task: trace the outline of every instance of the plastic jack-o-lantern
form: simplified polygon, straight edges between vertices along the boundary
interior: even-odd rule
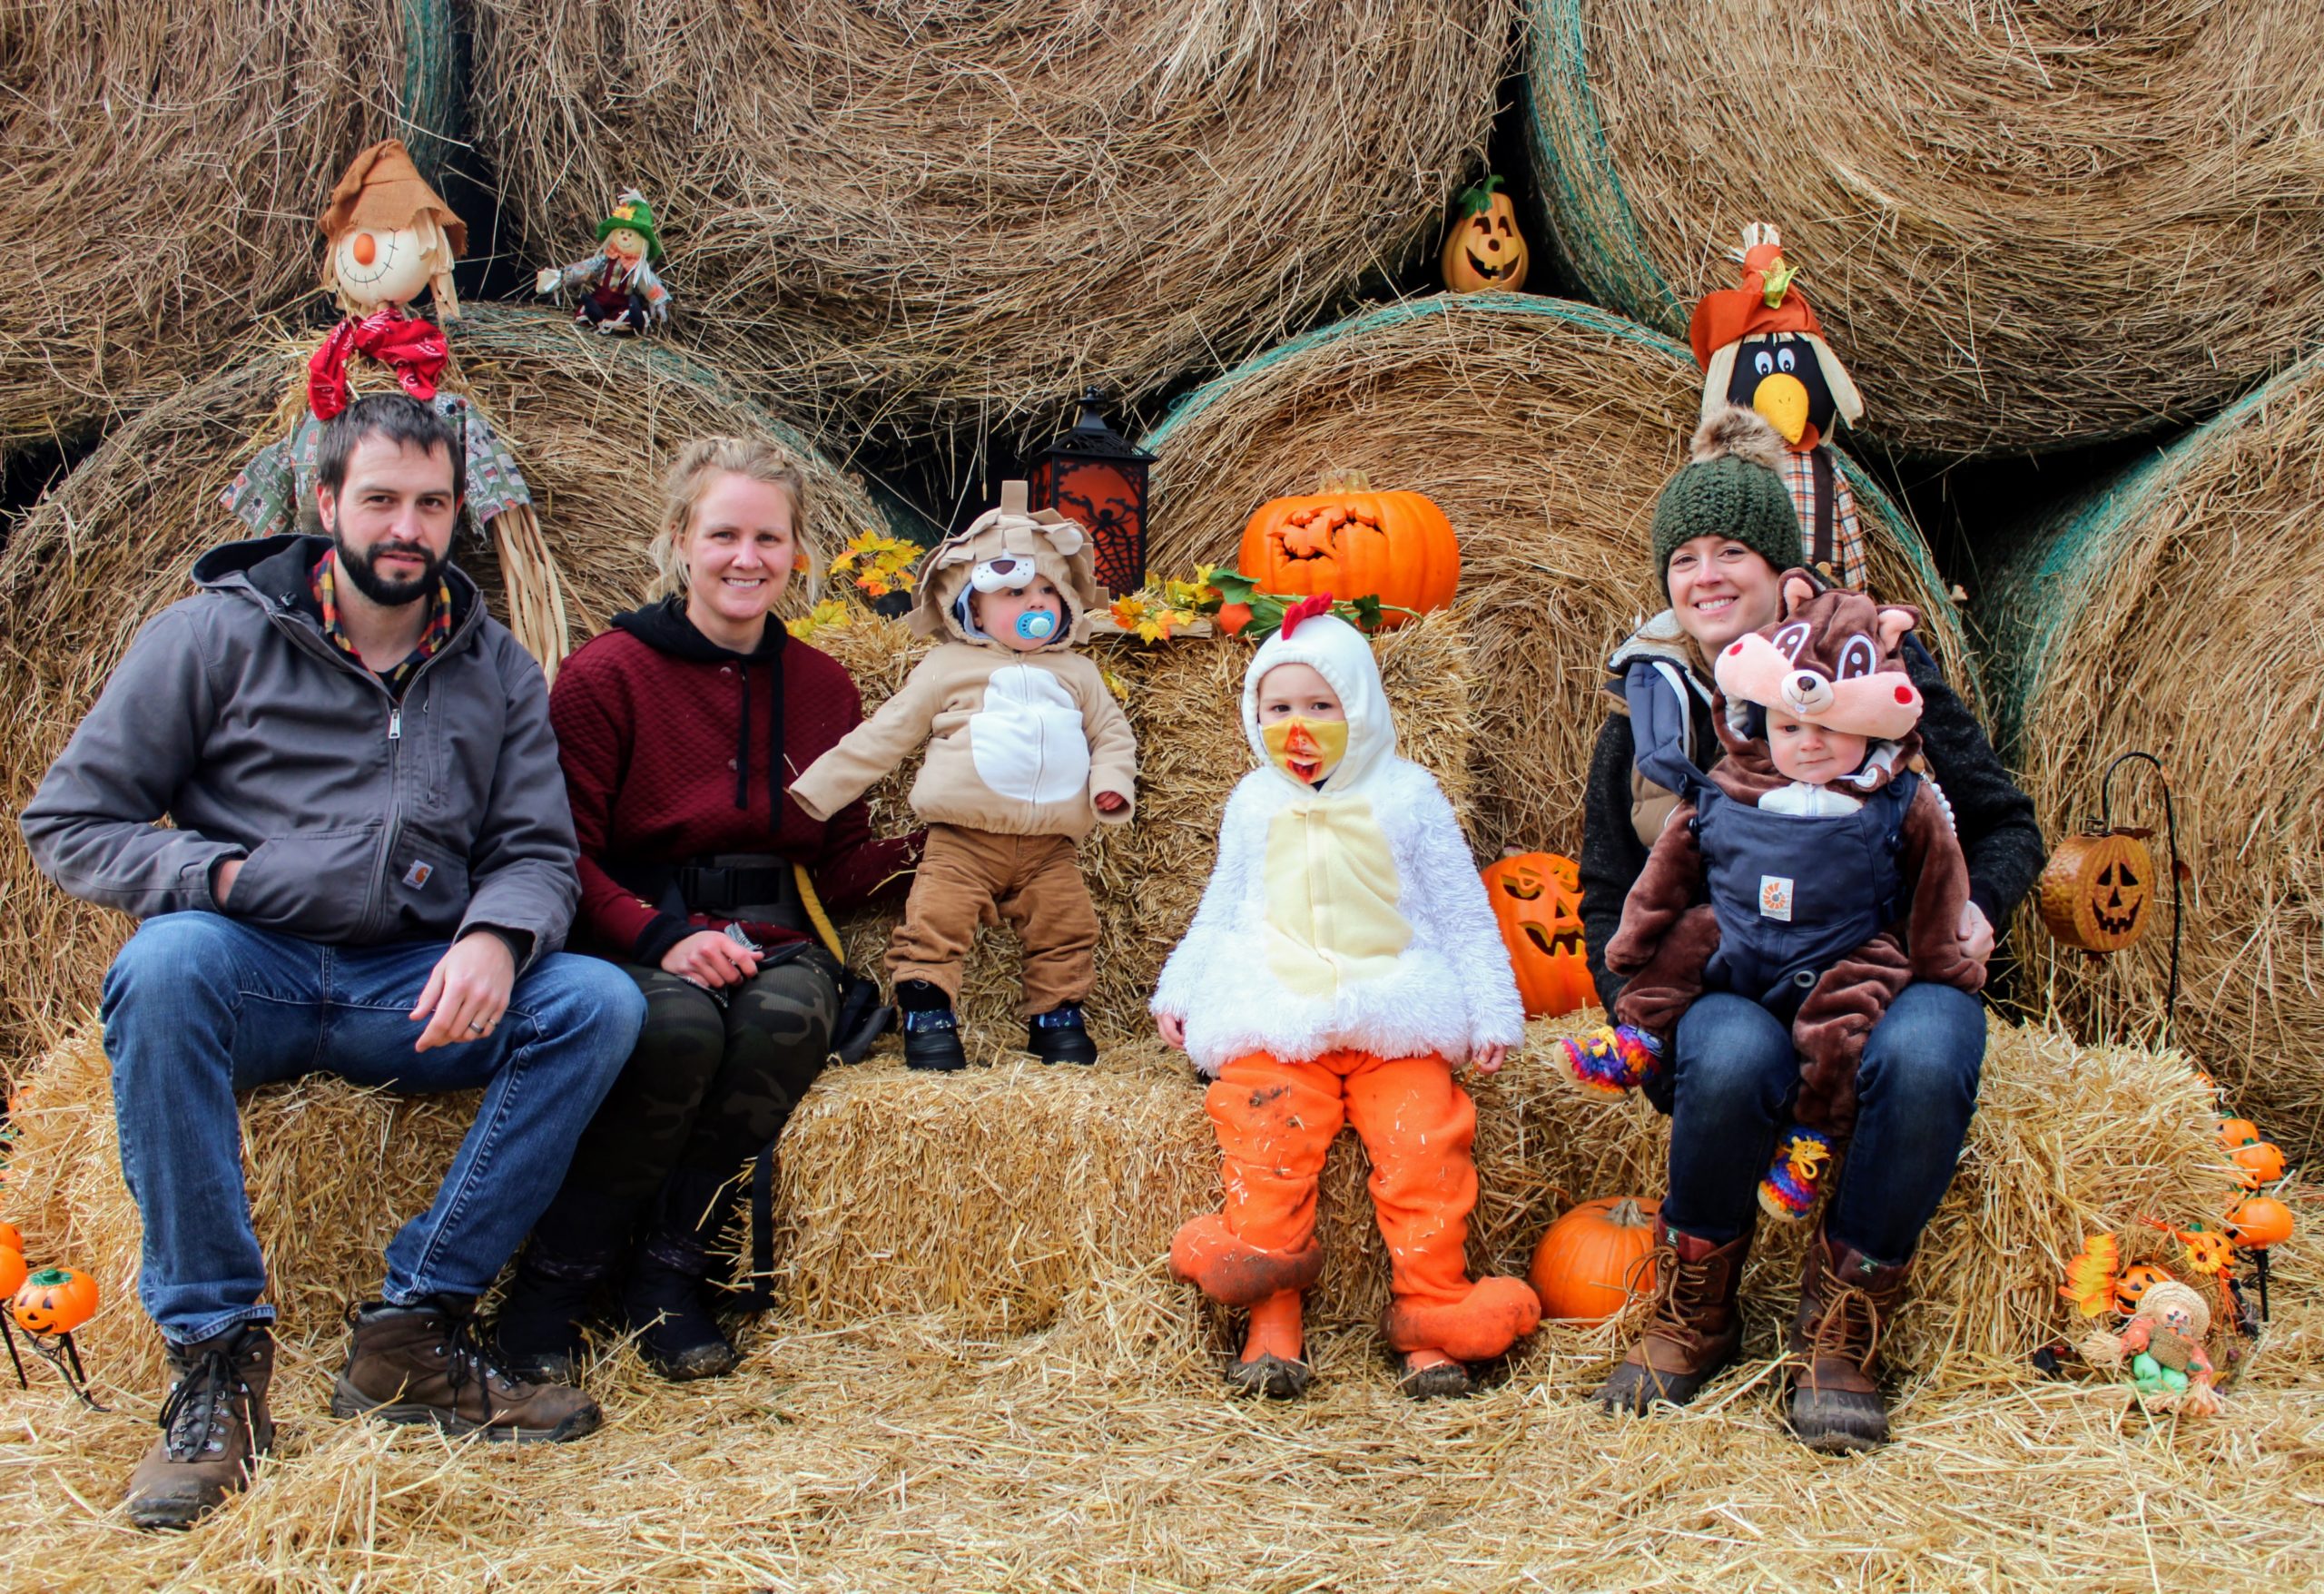
[[[1511,199],[1497,191],[1503,180],[1493,174],[1460,195],[1460,216],[1447,231],[1439,263],[1445,287],[1458,294],[1490,290],[1515,291],[1523,286],[1530,262],[1530,248],[1517,226]]]
[[[2238,1246],[2260,1252],[2290,1237],[2296,1223],[2290,1208],[2277,1198],[2254,1195],[2231,1203],[2224,1217]]]
[[[2126,1316],[2133,1314],[2147,1291],[2158,1283],[2173,1282],[2173,1277],[2167,1270],[2152,1264],[2137,1264],[2124,1270],[2115,1282],[2113,1291],[2115,1304],[2120,1314]]]
[[[2043,871],[2038,885],[2038,908],[2045,927],[2060,942],[2093,953],[2111,953],[2136,941],[2145,930],[2153,876],[2152,856],[2136,831],[2115,830],[2098,833],[2072,835],[2060,841]]]
[[[1446,516],[1433,501],[1416,491],[1373,491],[1360,475],[1325,478],[1319,492],[1268,501],[1251,517],[1243,534],[1236,568],[1265,593],[1301,596],[1327,594],[1344,601],[1376,595],[1386,609],[1383,628],[1403,623],[1410,615],[1449,606],[1461,575],[1458,539]]]
[[[12,1297],[28,1277],[28,1267],[20,1251],[13,1247],[0,1246],[0,1294]]]
[[[2240,1181],[2246,1188],[2255,1189],[2283,1178],[2286,1169],[2286,1162],[2280,1148],[2272,1143],[2261,1140],[2232,1147],[2229,1153],[2230,1159],[2241,1170]]]
[[[1545,1319],[1596,1323],[1614,1316],[1632,1301],[1652,1296],[1657,1278],[1652,1260],[1654,1225],[1659,1205],[1651,1199],[1605,1197],[1581,1204],[1552,1223],[1537,1247],[1528,1276],[1541,1302]]]
[[[90,1319],[99,1305],[99,1290],[95,1279],[73,1268],[50,1266],[31,1274],[15,1294],[10,1310],[18,1325],[35,1334],[68,1333]]]
[[[1482,879],[1507,950],[1528,1018],[1561,1016],[1597,1000],[1587,965],[1577,864],[1567,857],[1532,851],[1498,860],[1482,870]]]

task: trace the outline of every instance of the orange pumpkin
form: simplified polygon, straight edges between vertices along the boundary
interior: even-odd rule
[[[2286,1204],[2269,1196],[2254,1196],[2231,1203],[2225,1216],[2238,1245],[2261,1251],[2290,1237],[2295,1226],[2294,1215]]]
[[[2137,1264],[2124,1270],[2114,1284],[2114,1295],[2117,1311],[2124,1316],[2133,1314],[2147,1291],[2156,1284],[2175,1281],[2167,1270],[2152,1264]]]
[[[2255,1123],[2244,1118],[2228,1118],[2221,1121],[2219,1130],[2219,1138],[2222,1148],[2231,1151],[2238,1147],[2260,1143],[2262,1138]]]
[[[23,1238],[20,1232],[14,1225],[0,1220],[0,1248],[12,1249],[21,1253],[25,1248]]]
[[[2038,907],[2043,923],[2060,942],[2091,952],[2108,953],[2132,944],[2145,931],[2154,869],[2152,856],[2142,839],[2126,831],[2068,836],[2061,841],[2042,871],[2038,884]]]
[[[1530,262],[1530,250],[1518,226],[1510,198],[1497,192],[1503,179],[1492,174],[1460,195],[1461,214],[1447,231],[1440,258],[1440,270],[1446,287],[1458,294],[1490,290],[1514,291],[1523,287]]]
[[[1531,852],[1497,860],[1482,871],[1528,1018],[1560,1016],[1598,1000],[1587,965],[1577,864],[1556,853]]]
[[[1582,1203],[1553,1222],[1536,1248],[1529,1275],[1548,1319],[1595,1323],[1611,1318],[1634,1300],[1651,1297],[1657,1284],[1652,1256],[1658,1201],[1630,1197],[1606,1197]]]
[[[29,1333],[39,1334],[68,1333],[87,1321],[97,1310],[100,1291],[94,1277],[71,1268],[49,1266],[30,1274],[14,1294],[11,1310],[16,1323]]]
[[[0,1246],[0,1293],[11,1296],[22,1286],[28,1275],[27,1265],[20,1251],[11,1247]]]
[[[2285,1159],[2280,1148],[2272,1143],[2262,1140],[2236,1146],[2230,1150],[2229,1156],[2242,1171],[2240,1181],[2246,1188],[2256,1188],[2282,1178],[2286,1168]]]
[[[1265,504],[1248,520],[1241,541],[1236,569],[1265,593],[1299,596],[1326,594],[1344,601],[1375,595],[1390,610],[1383,617],[1384,629],[1408,619],[1399,609],[1423,612],[1448,607],[1457,588],[1461,566],[1457,536],[1445,515],[1432,500],[1414,491],[1373,491],[1360,476],[1325,479],[1317,494],[1276,498]]]

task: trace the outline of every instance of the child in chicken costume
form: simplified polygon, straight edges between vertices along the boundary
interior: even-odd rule
[[[1319,596],[1295,605],[1248,667],[1242,699],[1244,730],[1258,765],[1236,786],[1223,815],[1216,861],[1196,918],[1164,968],[1151,1005],[1165,1039],[1185,1048],[1211,1083],[1205,1100],[1224,1155],[1225,1211],[1187,1223],[1172,1245],[1172,1272],[1223,1304],[1250,1310],[1249,1334],[1227,1382],[1246,1392],[1294,1397],[1309,1382],[1301,1332],[1301,1294],[1318,1278],[1323,1253],[1315,1237],[1318,1176],[1343,1121],[1353,1123],[1372,1161],[1371,1188],[1393,1270],[1386,1341],[1403,1359],[1403,1388],[1415,1396],[1466,1393],[1470,1363],[1497,1357],[1539,1323],[1539,1301],[1522,1280],[1467,1278],[1463,1246],[1478,1186],[1471,1153],[1476,1115],[1452,1072],[1467,1061],[1490,1073],[1522,1038],[1523,1012],[1492,910],[1452,809],[1429,773],[1397,755],[1393,719],[1369,644]]]
[[[925,743],[910,802],[930,831],[886,963],[902,1014],[907,1066],[948,1071],[966,1066],[954,1006],[978,925],[1006,920],[1020,937],[1028,1048],[1046,1062],[1095,1062],[1081,1005],[1092,987],[1098,925],[1075,849],[1098,822],[1126,823],[1133,815],[1136,768],[1135,735],[1094,663],[1071,649],[1085,638],[1097,595],[1086,529],[1053,510],[1029,511],[1026,482],[1006,482],[1000,505],[937,546],[921,563],[913,631],[945,637],[880,710],[799,775],[789,794],[812,819],[829,819]]]
[[[1705,372],[1701,398],[1704,421],[1730,404],[1754,410],[1767,418],[1785,440],[1779,467],[1801,521],[1803,563],[1821,569],[1841,585],[1862,586],[1866,573],[1864,539],[1855,501],[1829,440],[1837,426],[1859,421],[1864,404],[1849,376],[1823,337],[1817,317],[1795,285],[1795,270],[1784,260],[1781,240],[1772,224],[1754,223],[1744,228],[1740,287],[1706,293],[1691,317],[1689,334],[1694,354]]]
[[[1687,794],[1661,832],[1625,903],[1620,930],[1606,950],[1609,967],[1630,977],[1616,1003],[1617,1046],[1640,1046],[1659,1058],[1686,1010],[1707,988],[1748,996],[1789,1022],[1802,1064],[1793,1126],[1783,1132],[1758,1199],[1771,1216],[1800,1219],[1813,1203],[1835,1140],[1854,1123],[1856,1072],[1867,1038],[1904,985],[1916,979],[1981,989],[1984,967],[1963,954],[1955,930],[1968,890],[1966,866],[1939,789],[1916,769],[1921,699],[1904,665],[1900,644],[1918,615],[1846,589],[1822,590],[1806,570],[1783,576],[1784,618],[1736,640],[1716,659],[1714,723],[1727,754]],[[1590,1083],[1588,1055],[1568,1043],[1578,1082]]]

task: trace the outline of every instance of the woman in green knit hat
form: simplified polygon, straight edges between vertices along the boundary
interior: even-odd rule
[[[1753,411],[1730,408],[1710,415],[1657,502],[1651,530],[1652,567],[1670,605],[1623,643],[1609,663],[1610,711],[1598,741],[1588,788],[1581,871],[1589,959],[1597,990],[1610,1012],[1624,982],[1603,961],[1651,844],[1684,792],[1723,751],[1713,731],[1711,658],[1735,639],[1779,619],[1782,572],[1807,563],[1800,521],[1780,473],[1780,436]],[[1864,1047],[1854,1144],[1811,1247],[1791,1344],[1790,1427],[1817,1450],[1866,1449],[1888,1434],[1876,1359],[1886,1322],[1902,1298],[1917,1238],[1950,1182],[1974,1107],[1986,1027],[1979,998],[1945,985],[1915,982],[1899,994]],[[1736,1357],[1741,1338],[1737,1294],[1758,1214],[1757,1192],[1799,1079],[1789,1030],[1756,1000],[1710,990],[1689,1009],[1659,1067],[1639,1082],[1672,1121],[1668,1190],[1658,1222],[1657,1304],[1650,1323],[1597,1397],[1609,1410],[1642,1412],[1657,1400],[1684,1404]],[[1907,637],[1906,664],[1925,702],[1920,726],[1928,773],[1949,802],[1970,874],[1971,900],[1957,928],[1965,956],[1988,959],[1995,933],[2038,874],[2044,851],[2030,800],[2012,784],[1982,730],[1924,646]]]

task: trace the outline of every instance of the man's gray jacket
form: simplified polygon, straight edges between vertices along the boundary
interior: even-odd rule
[[[142,917],[187,910],[222,911],[256,928],[346,947],[451,938],[473,927],[505,931],[522,967],[561,946],[578,897],[575,837],[539,666],[488,614],[472,581],[451,567],[453,634],[409,678],[400,697],[325,637],[309,575],[330,544],[318,537],[281,536],[229,544],[202,556],[192,570],[198,591],[148,621],[19,820],[35,863],[69,894]],[[246,859],[222,910],[212,894],[216,864]]]

